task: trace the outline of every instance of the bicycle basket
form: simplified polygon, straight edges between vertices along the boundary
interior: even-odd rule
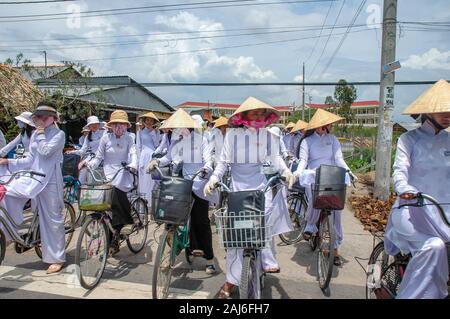
[[[62,172],[63,176],[71,176],[75,178],[78,178],[79,173],[78,169],[78,165],[80,162],[80,156],[76,154],[64,154],[63,157]]]
[[[85,211],[102,211],[111,210],[113,189],[113,186],[109,184],[105,184],[101,185],[80,185],[80,192],[79,209]]]
[[[192,180],[188,180],[178,177],[164,177],[161,179],[160,186],[153,193],[154,199],[152,199],[154,221],[178,225],[182,225],[186,224],[193,204],[192,188],[193,182]]]
[[[259,210],[245,211],[241,211],[236,213],[227,211],[226,207],[215,211],[216,225],[220,246],[225,249],[233,248],[252,249],[261,249],[269,247],[272,241],[272,227],[266,224],[264,211]]]
[[[313,199],[313,207],[316,209],[321,209],[340,210],[344,209],[346,196],[346,186],[345,181],[346,169],[340,167],[327,165],[321,165],[317,170],[315,183],[312,187]]]

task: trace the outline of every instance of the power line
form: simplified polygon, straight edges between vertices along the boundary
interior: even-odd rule
[[[120,12],[120,10],[137,10],[134,8],[127,8],[100,10],[84,11],[85,15],[80,13],[79,18],[86,18],[106,16],[110,16],[134,14],[145,13],[174,11],[185,10],[192,10],[216,8],[223,8],[238,7],[275,5],[284,4],[300,4],[321,2],[338,1],[336,0],[309,0],[283,1],[256,3],[234,3],[237,2],[248,2],[259,1],[257,0],[229,0],[225,1],[215,1],[186,4],[159,5],[157,6],[146,6],[149,8],[159,8],[159,9],[132,11],[134,12]],[[56,13],[52,14],[48,14],[13,16],[0,16],[0,19],[7,19],[5,20],[0,20],[0,23],[17,22],[44,21],[49,21],[66,19],[69,17],[73,17],[73,13]],[[185,7],[197,4],[228,3],[232,2],[232,4],[224,5],[221,4],[217,5],[202,5],[191,7]],[[98,12],[103,12],[107,10],[107,13],[91,14],[89,13]],[[49,17],[47,18],[33,18],[31,17]],[[167,7],[177,7],[175,8],[165,8]],[[30,17],[30,19],[24,18],[26,17]]]
[[[325,24],[331,10],[333,3],[334,2],[330,2],[330,6],[329,7],[322,25],[322,27],[320,31],[319,36],[316,41],[309,55],[305,61],[304,62],[304,63],[308,62],[316,48],[320,38],[321,38],[322,33],[324,29]]]
[[[4,43],[12,43],[35,42],[43,42],[44,40],[53,41],[64,41],[87,40],[109,38],[119,38],[124,37],[128,38],[133,37],[156,36],[172,35],[185,34],[193,34],[230,32],[245,31],[270,30],[285,30],[314,31],[319,30],[319,25],[306,25],[304,26],[290,26],[268,27],[240,28],[236,28],[216,30],[181,31],[165,32],[155,32],[136,34],[107,35],[101,36],[90,36],[89,38],[83,37],[59,38],[37,39],[9,40],[1,41]],[[349,25],[340,25],[335,27],[336,29],[345,28]],[[327,25],[324,29],[329,29],[332,25]],[[366,26],[366,24],[360,24],[359,26]]]
[[[157,87],[169,87],[192,86],[224,87],[225,86],[293,86],[298,87],[298,82],[230,82],[169,82],[143,82],[131,83],[127,81],[122,82],[118,81],[111,82],[106,79],[102,80],[101,78],[83,78],[81,79],[66,80],[52,79],[44,79],[35,81],[37,85],[44,87],[51,87],[63,85],[84,86],[99,86],[103,85],[114,86],[134,86]],[[427,80],[423,81],[399,81],[395,82],[395,85],[401,85],[405,86],[416,85],[428,85],[436,83],[436,80]],[[379,85],[380,81],[350,81],[346,84],[357,86],[366,86]],[[339,82],[305,82],[305,86],[334,86],[339,85]]]
[[[1,43],[13,43],[36,42],[43,42],[44,40],[53,41],[66,41],[87,40],[109,38],[136,37],[153,36],[166,35],[206,33],[235,32],[240,31],[270,30],[293,29],[308,31],[315,31],[322,28],[326,29],[330,29],[332,25],[326,25],[321,27],[318,25],[305,25],[303,26],[289,26],[267,27],[241,28],[235,28],[216,30],[178,31],[156,32],[133,34],[118,34],[112,35],[90,36],[89,38],[83,37],[58,38],[38,39],[5,40]],[[449,29],[439,29],[442,27],[447,27],[446,25],[442,25],[441,22],[437,22],[436,31],[442,30],[446,31]],[[334,29],[347,28],[348,24],[343,25],[336,25]],[[407,22],[408,24],[414,25],[419,22]],[[396,24],[402,24],[407,23],[401,21],[397,21]],[[422,31],[422,29],[411,29],[411,31]],[[407,26],[403,29],[408,30],[413,26]],[[361,24],[359,25],[354,25],[354,27],[362,26],[367,24]],[[430,30],[434,30],[432,25],[430,25]],[[450,21],[448,25],[450,27]]]
[[[364,6],[367,0],[362,0],[353,17],[349,26],[341,39],[341,40],[330,58],[328,62],[322,71],[319,76],[319,78],[321,78],[333,61],[339,50],[346,39],[349,32],[356,21]]]
[[[131,59],[134,58],[153,57],[158,56],[173,55],[191,53],[204,52],[218,50],[239,48],[265,45],[292,42],[316,38],[316,35],[311,37],[307,37],[290,39],[262,42],[247,44],[228,46],[209,48],[199,49],[195,50],[177,51],[163,53],[157,54],[135,55],[131,56],[124,56],[104,58],[88,59],[74,60],[78,62],[99,61],[110,60]],[[371,30],[369,29],[363,29],[361,30],[356,30],[352,32],[362,32]],[[338,36],[344,33],[340,33],[334,35]]]
[[[36,1],[12,1],[0,2],[0,5],[12,5],[29,4],[38,4],[51,3],[66,2],[70,2],[79,1],[77,0],[40,0]]]
[[[293,33],[309,31],[314,29],[308,29],[306,30],[283,30],[277,31],[257,32],[249,33],[227,34],[208,36],[189,37],[175,38],[165,38],[153,39],[141,41],[128,41],[122,42],[118,41],[112,42],[94,43],[78,46],[66,46],[68,45],[60,46],[32,47],[0,46],[0,52],[5,50],[1,49],[11,48],[15,51],[38,51],[47,50],[70,49],[89,48],[111,46],[116,46],[131,45],[153,43],[175,41],[195,40],[208,39],[220,38],[237,37],[248,36],[267,35],[276,34]],[[357,27],[365,27],[365,24],[362,24]],[[343,28],[347,26],[343,26]]]
[[[311,70],[308,77],[311,77],[320,61],[324,53],[329,41],[332,34],[334,30],[334,28],[333,27],[328,35],[327,39],[320,55],[318,59]],[[334,26],[336,25],[341,13],[343,8],[345,4],[345,0],[343,0],[342,4],[336,17],[334,24]]]

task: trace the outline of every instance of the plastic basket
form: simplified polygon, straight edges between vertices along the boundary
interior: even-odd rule
[[[261,249],[270,247],[272,240],[272,227],[266,224],[264,211],[241,211],[237,213],[233,212],[228,212],[226,208],[222,208],[214,212],[220,247],[227,249],[231,248],[254,249]]]
[[[194,201],[192,194],[192,181],[177,177],[163,177],[163,178],[159,186],[152,191],[152,215],[155,221],[158,222],[179,225],[184,225],[187,223]]]
[[[101,185],[81,185],[80,190],[79,209],[85,211],[102,211],[111,210],[113,190],[113,186],[109,184],[105,184]]]
[[[347,170],[341,167],[329,165],[322,165],[317,169],[315,182],[312,186],[313,202],[313,208],[317,209],[336,210],[340,210],[344,209],[346,196],[346,189],[345,178]]]

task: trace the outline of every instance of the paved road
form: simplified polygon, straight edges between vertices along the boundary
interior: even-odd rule
[[[139,255],[134,255],[125,247],[113,258],[109,258],[104,277],[98,287],[91,291],[87,291],[79,287],[72,264],[74,259],[74,245],[77,233],[68,249],[68,266],[61,274],[49,275],[45,274],[45,266],[32,250],[20,255],[16,254],[9,245],[5,259],[0,269],[0,298],[132,298],[151,298],[151,278],[157,245],[150,230],[148,246]],[[292,246],[287,246],[277,239],[277,252],[281,270],[280,274],[267,276],[263,297],[276,299],[281,298],[365,298],[365,273],[356,261],[355,257],[367,258],[372,248],[372,236],[366,232],[350,211],[343,211],[344,243],[341,249],[341,253],[345,261],[344,265],[335,271],[328,296],[324,295],[318,287],[314,254],[305,241]],[[214,298],[225,280],[224,270],[225,266],[224,252],[216,245],[215,250],[219,267],[217,275],[211,276],[204,273],[204,260],[196,259],[192,267],[185,262],[181,256],[171,284],[171,298]],[[236,293],[232,297],[237,298]]]

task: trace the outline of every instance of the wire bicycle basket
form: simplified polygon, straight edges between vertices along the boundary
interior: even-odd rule
[[[81,185],[80,190],[79,209],[83,211],[104,211],[111,210],[112,203],[113,187],[111,184],[105,184],[101,185]]]
[[[272,226],[267,224],[265,220],[265,212],[261,210],[253,210],[234,212],[228,212],[227,208],[222,208],[214,212],[219,241],[220,246],[225,249],[233,248],[252,249],[261,249],[270,247],[272,240]]]

